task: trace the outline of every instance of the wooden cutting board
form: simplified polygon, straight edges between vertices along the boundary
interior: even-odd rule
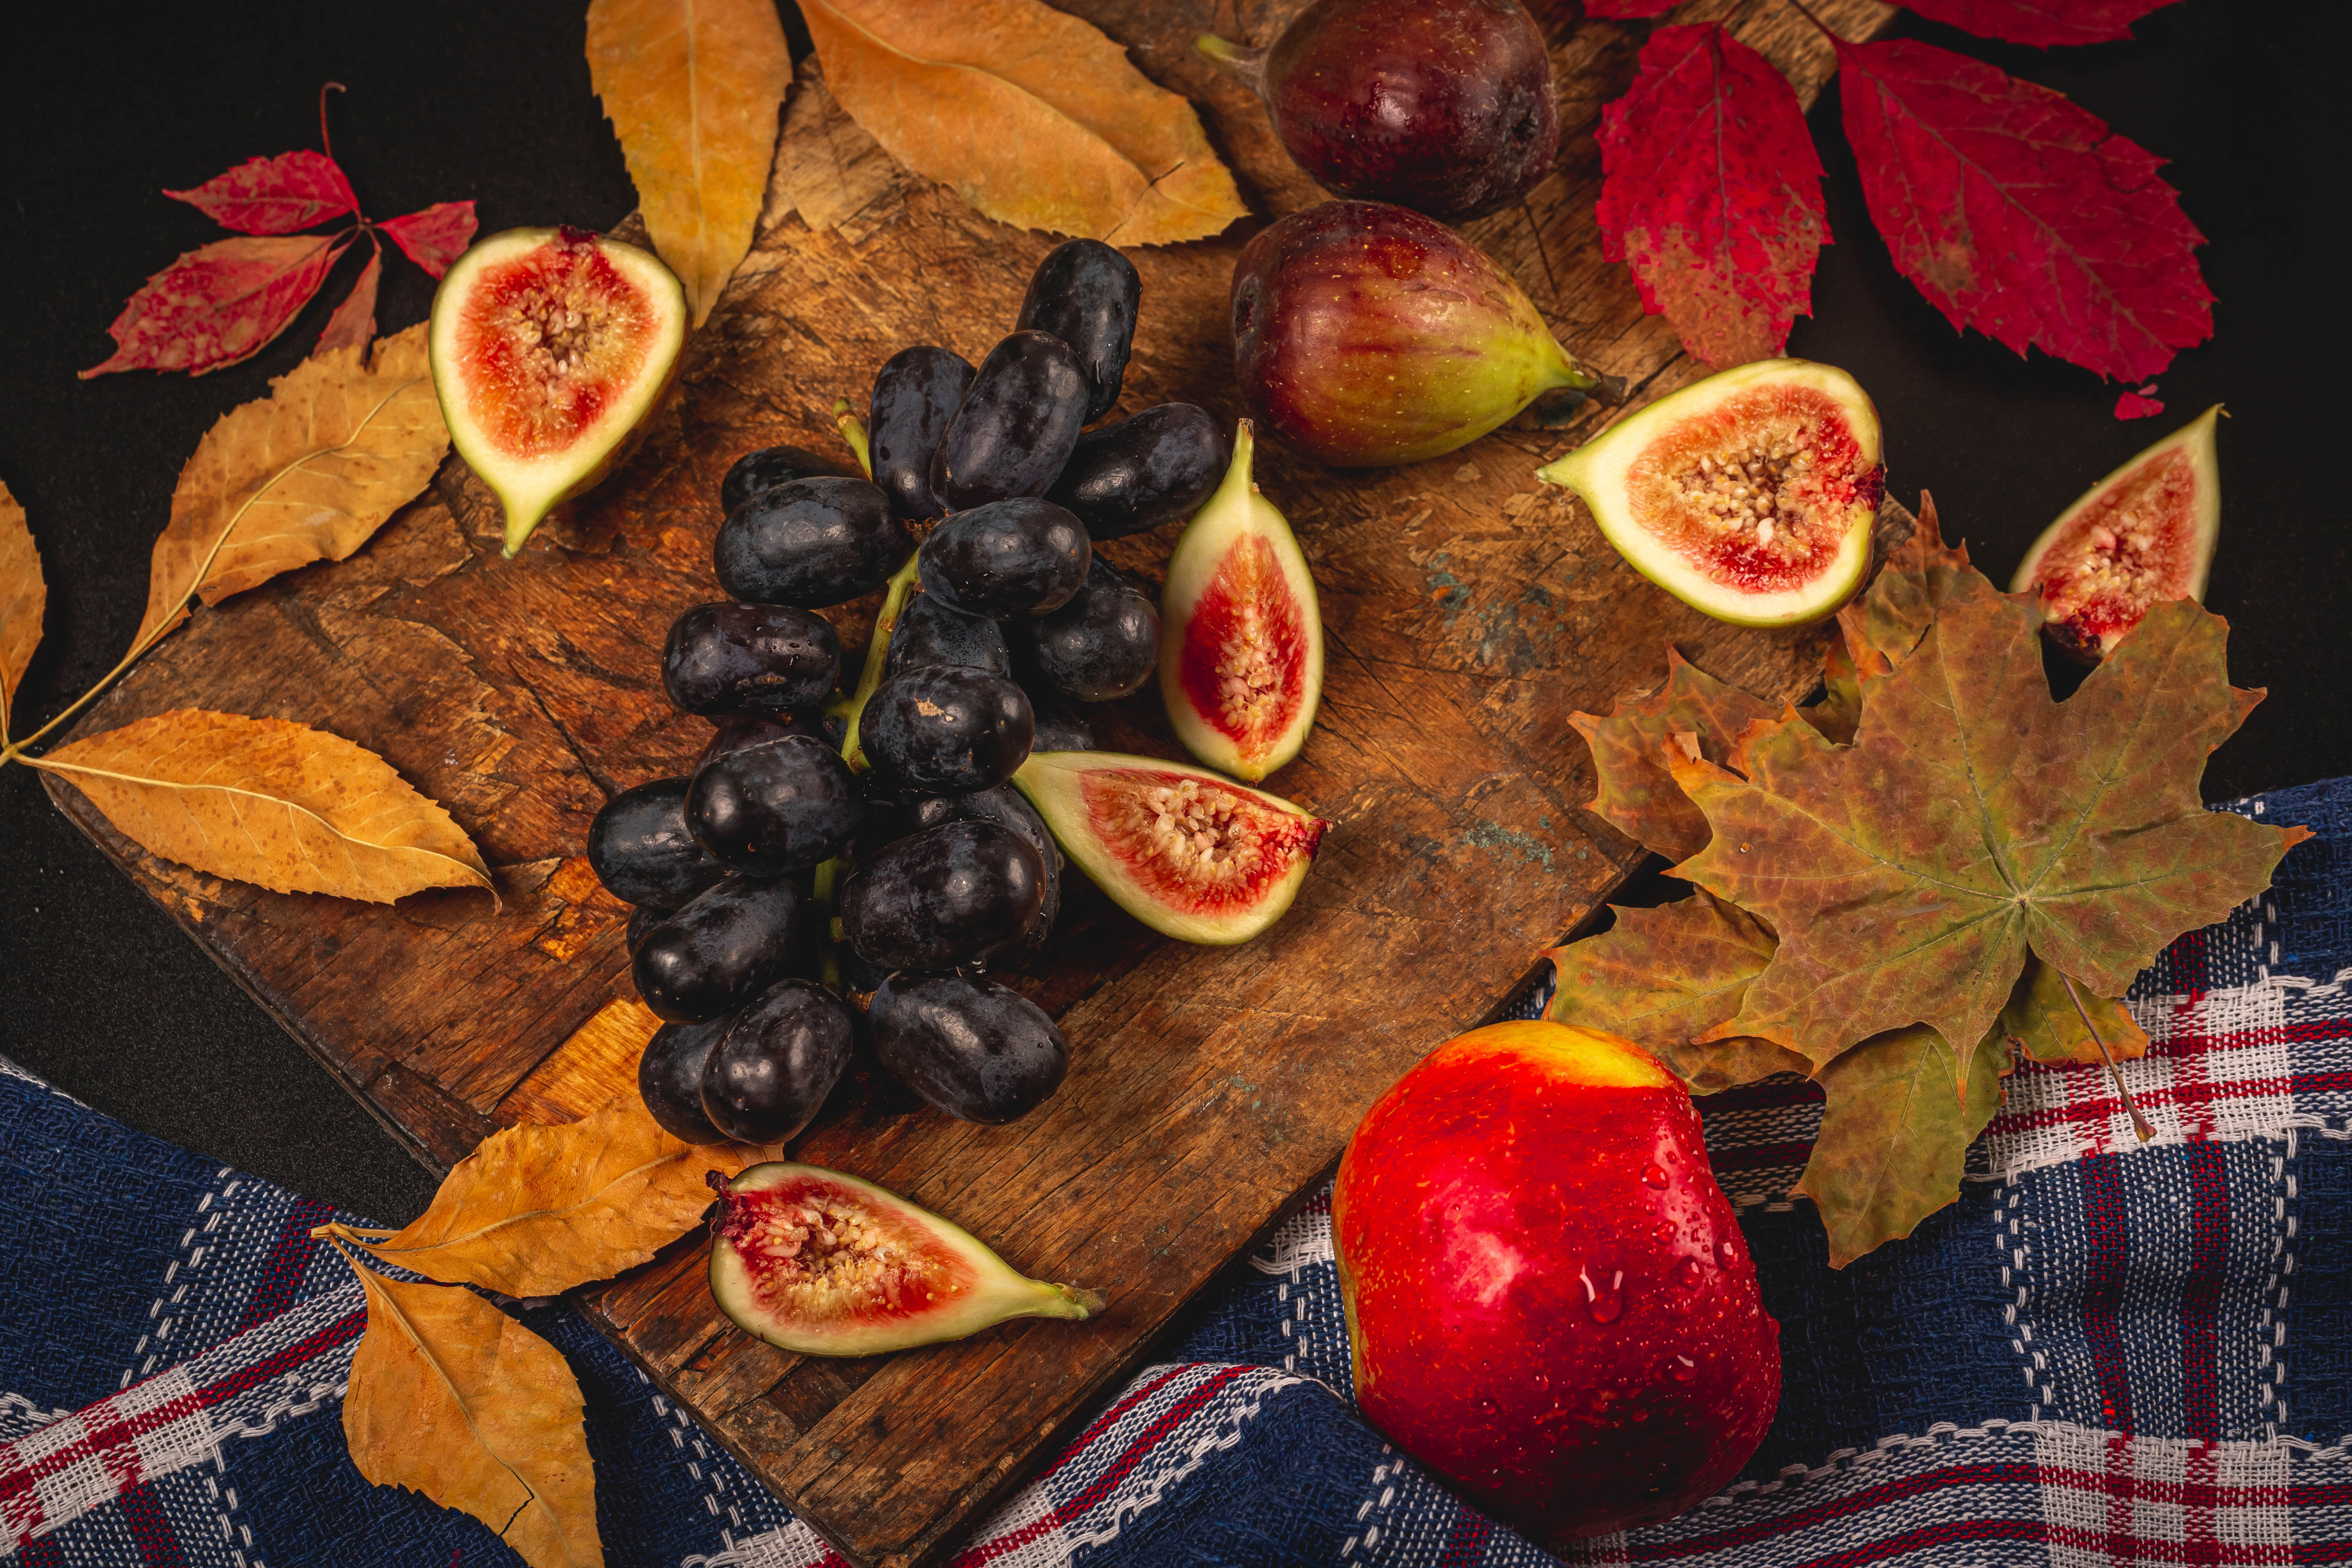
[[[1660,680],[1667,641],[1719,678],[1794,699],[1816,679],[1820,634],[1743,631],[1708,621],[1647,585],[1535,468],[1595,428],[1504,431],[1452,456],[1394,470],[1338,473],[1264,447],[1259,480],[1294,522],[1318,579],[1330,662],[1316,734],[1270,785],[1336,823],[1293,911],[1262,939],[1231,951],[1158,940],[1073,877],[1053,954],[1020,984],[1062,1020],[1075,1064],[1058,1097],[1016,1126],[957,1123],[860,1072],[793,1152],[883,1183],[974,1229],[1027,1273],[1107,1289],[1111,1310],[1088,1324],[1017,1323],[957,1344],[858,1362],[799,1361],[735,1331],[709,1302],[697,1237],[583,1303],[639,1363],[856,1564],[911,1564],[941,1555],[1065,1440],[1177,1312],[1331,1167],[1362,1110],[1421,1054],[1485,1016],[1640,862],[1640,850],[1582,810],[1594,781],[1567,716]],[[422,894],[389,909],[227,884],[144,856],[51,774],[54,798],[426,1164],[443,1170],[500,1124],[578,1118],[627,1087],[652,1021],[630,996],[619,905],[580,858],[590,818],[613,792],[686,768],[709,728],[668,708],[656,669],[665,627],[682,607],[719,596],[709,566],[719,477],[741,451],[782,440],[827,448],[835,396],[862,397],[882,360],[908,342],[944,343],[976,361],[1012,323],[1029,273],[1053,238],[996,225],[896,165],[836,108],[804,62],[759,237],[637,456],[610,484],[503,563],[496,504],[457,460],[351,561],[299,573],[194,616],[91,712],[77,734],[181,706],[298,719],[371,747],[451,811],[496,868],[500,908],[478,894]],[[1561,169],[1528,203],[1467,229],[1525,285],[1578,354],[1654,397],[1698,374],[1598,244],[1596,112],[1632,79],[1638,30],[1578,19],[1572,4],[1546,17],[1565,95]],[[1256,100],[1191,51],[1197,32],[1265,39],[1295,4],[1072,0],[1161,83],[1193,99],[1258,211],[1286,213],[1319,199],[1274,142]],[[1252,223],[1222,241],[1136,252],[1145,302],[1124,408],[1179,398],[1237,417],[1225,312],[1230,269]],[[1725,18],[1813,96],[1829,70],[1829,47],[1789,5],[1718,0],[1685,5],[1677,20]],[[1104,746],[1180,755],[1150,695],[1094,711]],[[1156,583],[1175,529],[1111,543],[1107,553]],[[1813,9],[1851,37],[1875,31],[1890,13],[1867,0],[1818,0]],[[873,601],[835,614],[846,647],[866,642]]]

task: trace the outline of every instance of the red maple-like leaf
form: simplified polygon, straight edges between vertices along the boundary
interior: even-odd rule
[[[1820,184],[1824,175],[1794,90],[1768,59],[1714,24],[1662,27],[1643,47],[1639,77],[1628,92],[1604,109],[1599,137],[1605,183],[1595,209],[1608,259],[1629,261],[1647,311],[1665,314],[1693,354],[1715,368],[1774,356],[1784,347],[1795,315],[1810,312],[1810,281],[1828,230]]]
[[[1898,0],[1903,5],[1921,16],[1979,36],[2042,47],[2095,43],[2131,37],[2131,24],[2178,0]]]
[[[2176,193],[2156,176],[2160,161],[2058,94],[1952,52],[1908,39],[1853,45],[1838,38],[1842,110],[1870,212],[1898,267],[1958,328],[1973,327],[2021,354],[2031,345],[2110,377],[2136,382],[2162,372],[2176,352],[2211,336],[2211,299],[2192,253],[2204,238],[2182,214]]]
[[[382,267],[382,252],[379,245],[344,300],[335,309],[312,352],[314,356],[334,349],[356,346],[364,351],[375,336],[374,310],[378,294]]]
[[[292,233],[341,215],[359,211],[356,197],[343,172],[329,156],[304,149],[268,159],[257,157],[189,191],[165,191],[162,194],[196,207],[228,229],[250,235],[276,236]]]
[[[108,361],[79,374],[82,379],[129,369],[184,370],[199,374],[248,359],[278,336],[317,291],[350,235],[240,237],[220,241],[183,255],[133,295],[110,329],[119,349]]]
[[[470,244],[477,228],[474,203],[470,201],[441,203],[376,226],[421,268],[438,279]]]
[[[1657,16],[1671,9],[1680,0],[1587,0],[1583,14],[1592,17],[1609,19],[1639,19]]]

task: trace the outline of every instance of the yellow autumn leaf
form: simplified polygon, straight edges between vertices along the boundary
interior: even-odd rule
[[[132,648],[134,656],[175,625],[196,592],[210,605],[303,564],[346,558],[425,486],[449,445],[426,362],[425,323],[377,342],[372,365],[355,346],[318,354],[271,383],[272,394],[225,414],[207,432],[178,478],[169,522],[153,548],[147,608]]]
[[[1230,173],[1215,154],[1190,101],[1154,84],[1129,62],[1123,48],[1088,23],[1034,0],[971,0],[953,5],[929,0],[803,0],[802,8],[831,91],[845,110],[902,163],[952,188],[981,213],[1003,222],[1129,247],[1208,237],[1247,213]]]
[[[373,1484],[404,1487],[481,1521],[534,1568],[601,1568],[604,1557],[596,1526],[593,1468],[585,1439],[583,1395],[569,1365],[549,1342],[463,1287],[403,1282],[359,1268],[367,1304],[367,1326],[352,1361],[342,1415],[349,1453],[361,1474]]]
[[[222,877],[281,891],[319,892],[383,903],[430,887],[491,887],[488,869],[470,841],[446,812],[410,785],[382,758],[341,737],[283,721],[179,709],[65,745],[43,757],[21,759],[73,783],[111,824],[150,853]]]
[[[16,695],[39,641],[46,605],[46,586],[36,545],[29,531],[24,508],[13,497],[4,483],[0,483],[0,742],[10,734]]]
[[[704,1173],[716,1169],[730,1178],[762,1157],[761,1151],[738,1145],[689,1146],[655,1124],[632,1087],[604,1110],[583,1121],[558,1126],[520,1125],[494,1133],[448,1173],[425,1213],[389,1239],[367,1244],[377,1258],[436,1279],[461,1280],[520,1298],[550,1295],[634,1268],[693,1226],[712,1200]]]
[[[778,133],[779,112],[793,77],[786,39],[772,0],[590,0],[586,50],[593,88],[615,129],[655,249],[681,279],[697,327],[706,320],[752,242]]]

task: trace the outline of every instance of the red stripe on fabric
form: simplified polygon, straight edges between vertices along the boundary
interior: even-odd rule
[[[241,1333],[292,1307],[320,1243],[310,1236],[310,1230],[333,1217],[332,1206],[306,1197],[295,1202],[283,1221],[235,1332]]]
[[[67,1568],[62,1548],[52,1535],[24,1544],[20,1547],[15,1568]]]
[[[203,1410],[205,1402],[194,1394],[179,1395],[153,1408],[121,1415],[119,1406],[128,1394],[118,1394],[100,1401],[72,1417],[82,1428],[79,1437],[26,1464],[20,1462],[22,1440],[0,1449],[0,1517],[14,1517],[22,1495],[32,1491],[42,1479],[95,1458],[119,1486],[133,1486],[145,1478],[135,1445],[138,1436]]]
[[[2081,1321],[2097,1379],[2103,1426],[2110,1430],[2127,1432],[2134,1430],[2127,1366],[2120,1333],[2119,1310],[2126,1281],[2128,1263],[2128,1227],[2117,1155],[2105,1154],[2078,1163],[2089,1233]]]
[[[1461,1510],[1438,1560],[1438,1568],[1474,1568],[1483,1556],[1493,1533],[1493,1523],[1475,1510],[1465,1507]]]
[[[1189,1365],[1178,1364],[1151,1382],[1131,1389],[1087,1426],[1069,1446],[1067,1451],[1079,1449],[1118,1421],[1129,1410],[1191,1370]]]
[[[1898,1478],[1769,1520],[1761,1520],[1716,1534],[1643,1547],[1643,1560],[1661,1561],[1675,1557],[1697,1555],[1772,1540],[1894,1503],[1903,1502],[1952,1487],[2002,1485],[2034,1488],[2040,1474],[2032,1462],[1958,1464],[1908,1477]]]
[[[357,1337],[364,1330],[365,1315],[363,1308],[338,1319],[261,1361],[234,1368],[196,1391],[205,1407],[217,1405]]]
[[[2059,1525],[2048,1527],[2046,1539],[2051,1545],[2082,1551],[2108,1552],[2113,1561],[2121,1564],[2175,1563],[2198,1565],[2201,1568],[2220,1568],[2223,1565],[2285,1565],[2298,1561],[2295,1546],[2287,1543],[2217,1542],[2197,1542],[2088,1531]]]
[[[2192,1199],[2189,1224],[2193,1255],[2183,1284],[2182,1314],[2185,1361],[2184,1436],[2210,1445],[2220,1442],[2219,1398],[2219,1310],[2226,1269],[2230,1233],[2228,1177],[2222,1150],[2212,1143],[2199,1143],[2188,1152]]]
[[[2233,1486],[2133,1475],[2127,1471],[2106,1473],[2069,1467],[2045,1466],[2039,1469],[2040,1479],[2046,1484],[2168,1506],[2190,1504],[2200,1500],[2221,1508],[2242,1509],[2321,1506],[2313,1494],[2321,1489],[2288,1485],[2250,1484]]]
[[[143,1483],[123,1489],[115,1500],[145,1568],[186,1568],[186,1559],[182,1553],[176,1533],[164,1515],[152,1486]]]

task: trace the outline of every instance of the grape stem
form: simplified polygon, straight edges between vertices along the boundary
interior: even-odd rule
[[[837,926],[838,921],[833,918],[837,885],[845,868],[844,858],[837,856],[819,864],[814,870],[811,899],[823,909],[831,925]],[[829,940],[821,962],[819,982],[837,996],[842,991],[841,969],[837,949],[838,938],[828,926]]]
[[[838,398],[834,406],[835,423],[845,443],[851,447],[866,479],[870,481],[874,474],[866,430],[855,416],[846,398]]]
[[[918,591],[919,552],[911,555],[888,582],[885,599],[878,612],[856,688],[845,703],[837,705],[834,710],[847,718],[847,730],[840,752],[855,772],[865,773],[869,767],[860,750],[859,725],[864,707],[882,681],[891,637],[897,621],[911,594]]]

